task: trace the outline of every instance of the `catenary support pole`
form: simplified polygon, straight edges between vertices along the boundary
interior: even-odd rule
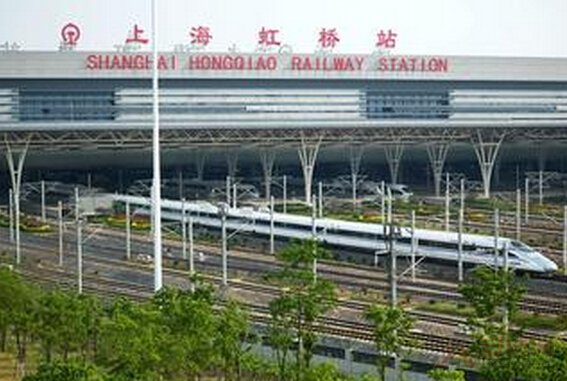
[[[228,176],[226,178],[226,203],[229,207],[231,204],[231,178],[232,177]]]
[[[566,276],[567,274],[567,206],[564,206],[563,230],[563,272]]]
[[[411,242],[410,240],[411,247],[411,278],[412,282],[415,282],[416,274],[416,238],[415,234],[416,224],[416,219],[415,210],[411,210]]]
[[[178,187],[179,199],[183,199],[184,197],[184,185],[183,168],[179,168],[178,173]]]
[[[10,188],[9,191],[9,228],[10,242],[14,242],[14,196],[12,188]]]
[[[465,182],[463,178],[461,178],[460,181],[460,209],[463,209],[463,212],[465,209]]]
[[[282,183],[283,191],[283,202],[282,209],[284,214],[288,213],[287,212],[287,176],[285,175],[283,175]]]
[[[222,283],[225,288],[228,284],[228,266],[227,239],[226,222],[226,218],[227,210],[223,207],[221,207],[221,237],[222,245],[221,249],[222,259]]]
[[[151,16],[152,34],[151,38],[152,42],[152,102],[153,118],[152,141],[153,186],[152,187],[153,236],[154,252],[154,291],[160,291],[163,285],[162,270],[162,242],[161,219],[161,175],[160,152],[159,110],[159,91],[158,72],[157,31],[158,27],[157,6],[157,0],[152,0],[152,11]]]
[[[41,199],[41,220],[42,222],[46,222],[46,209],[45,190],[45,181],[43,180],[42,179],[40,183]]]
[[[125,217],[126,239],[126,257],[128,261],[131,260],[131,214],[130,205],[129,201],[126,201],[125,206]]]
[[[449,231],[450,217],[450,176],[448,172],[446,174],[445,201],[445,231]]]
[[[314,251],[316,250],[317,238],[317,227],[316,222],[317,210],[316,196],[312,196],[312,214],[311,218],[312,226],[312,238],[314,247],[313,249]],[[313,267],[312,267],[314,279],[316,282],[317,278],[317,263],[316,252],[314,252]]]
[[[59,247],[58,245],[59,251],[59,266],[63,266],[63,210],[62,201],[58,201],[58,219]]]
[[[323,185],[321,181],[319,181],[318,184],[318,216],[319,218],[323,218]]]
[[[543,203],[543,172],[541,169],[538,173],[538,184],[539,202],[540,207]]]
[[[505,284],[505,293],[507,294],[509,290],[508,277],[509,268],[508,257],[508,242],[504,242],[503,253],[504,257],[503,264],[504,268]],[[506,302],[504,306],[504,311],[503,322],[505,333],[505,349],[508,345],[509,335],[509,310]]]
[[[82,251],[82,229],[81,225],[80,204],[79,191],[77,187],[75,187],[75,215],[76,229],[77,251],[77,263],[78,289],[78,293],[81,294],[83,286],[83,280]]]
[[[529,186],[530,188],[529,182],[529,178],[525,177],[525,187],[524,191],[525,195],[524,216],[524,223],[528,225],[529,219]]]
[[[187,227],[186,202],[185,198],[182,198],[182,220],[181,225],[182,247],[182,257],[185,261],[187,258]]]
[[[270,195],[270,254],[274,255],[275,253],[275,247],[274,226],[274,197]]]
[[[194,259],[194,241],[193,222],[193,218],[189,215],[188,222],[188,231],[189,253],[189,268],[190,276],[193,276],[195,272]]]
[[[496,269],[498,267],[499,247],[499,234],[500,226],[499,228],[500,223],[499,210],[498,208],[494,210],[494,265]]]
[[[458,282],[462,282],[464,277],[463,264],[463,231],[464,209],[459,207],[458,224]]]
[[[515,225],[516,223],[515,236],[516,240],[520,240],[521,238],[521,190],[518,188],[516,191],[516,206]]]
[[[237,201],[238,197],[237,190],[237,185],[236,181],[233,185],[232,190],[232,208],[236,209],[237,207]]]

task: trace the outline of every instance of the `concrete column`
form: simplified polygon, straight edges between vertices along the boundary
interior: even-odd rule
[[[441,178],[448,151],[450,147],[450,142],[433,142],[426,146],[428,156],[431,169],[432,169],[435,192],[435,197],[440,197],[441,183]]]
[[[270,200],[271,193],[271,189],[273,170],[276,157],[276,151],[274,147],[270,147],[268,148],[262,148],[259,153],[261,161],[262,169],[264,179],[264,196],[266,201]]]
[[[302,136],[298,152],[304,178],[305,192],[305,202],[308,204],[312,202],[312,185],[314,169],[318,153],[322,140],[322,136],[310,141],[306,140],[304,136]]]
[[[490,136],[483,136],[482,132],[478,129],[472,140],[473,147],[479,164],[483,185],[483,194],[485,198],[490,198],[491,181],[494,164],[497,158],[499,150],[505,135],[504,133],[494,133]]]
[[[398,181],[399,170],[401,161],[404,151],[405,146],[401,144],[394,145],[388,145],[384,147],[386,159],[388,164],[391,177],[391,183],[395,185]]]

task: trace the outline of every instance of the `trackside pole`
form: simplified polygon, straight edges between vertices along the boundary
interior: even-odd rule
[[[41,180],[41,220],[42,222],[46,222],[46,209],[45,190],[45,181],[43,180]]]
[[[525,191],[524,189],[525,196],[524,215],[524,223],[527,224],[528,224],[529,220],[529,178],[526,177],[525,180]]]
[[[182,244],[182,257],[185,261],[187,258],[187,227],[186,206],[186,202],[185,198],[182,198],[182,222],[181,226]]]
[[[318,214],[319,218],[323,218],[323,185],[321,181],[319,182],[318,183]]]
[[[221,206],[221,236],[222,244],[221,248],[222,260],[222,282],[223,286],[227,286],[228,284],[227,250],[227,243],[226,220],[226,216],[227,212],[224,206]]]
[[[464,277],[463,270],[463,242],[462,238],[463,232],[463,228],[464,212],[463,207],[459,208],[458,225],[458,282],[462,282]]]
[[[79,201],[80,203],[79,195],[79,191],[77,187],[75,187],[75,213],[77,241],[77,263],[78,285],[78,293],[81,294],[83,286],[82,271],[83,271],[82,264],[82,232],[80,212]]]
[[[287,176],[285,175],[283,175],[283,213],[286,214],[287,212]]]
[[[312,239],[314,247],[313,248],[314,252],[313,265],[313,269],[314,281],[318,280],[317,279],[317,259],[315,255],[316,254],[315,249],[316,251],[317,233],[316,223],[317,209],[316,196],[312,196]]]
[[[237,185],[238,184],[234,183],[232,189],[233,192],[232,197],[232,206],[235,210],[237,207]]]
[[[63,266],[63,209],[62,202],[58,200],[58,219],[59,241],[59,266]]]
[[[274,255],[275,251],[275,247],[274,226],[274,197],[270,195],[270,254]]]
[[[128,261],[131,259],[131,216],[130,205],[129,201],[126,201],[125,206],[125,216],[126,238],[126,257]]]
[[[9,224],[10,242],[13,242],[14,240],[14,197],[12,188],[10,188],[9,191]]]
[[[520,240],[521,236],[521,190],[518,188],[516,191],[516,217],[515,215],[516,229],[515,236],[516,240]]]
[[[230,176],[227,176],[226,179],[226,201],[227,205],[231,206],[231,180]]]
[[[499,209],[495,209],[494,212],[494,266],[497,267],[498,265],[498,260],[499,252],[498,248],[499,236],[499,224],[500,220],[499,215]]]
[[[411,213],[411,278],[413,282],[415,282],[416,274],[416,267],[415,269],[416,263],[415,259],[416,249],[415,225],[415,218],[416,220],[415,214],[415,210],[412,210]]]
[[[450,213],[450,177],[448,172],[446,172],[446,177],[445,198],[445,231],[449,231]]]
[[[193,276],[195,272],[194,261],[194,246],[193,225],[193,218],[189,215],[188,223],[189,255],[189,270],[191,278]],[[192,290],[194,290],[194,287],[192,283]]]
[[[540,207],[543,203],[543,171],[540,170],[538,174],[538,184],[539,202]]]
[[[567,274],[567,206],[564,206],[564,214],[563,229],[564,227],[563,236],[563,271],[566,276]]]
[[[509,269],[508,258],[508,242],[504,242],[504,248],[503,246],[504,256],[504,276],[506,277],[505,288],[506,293],[507,293],[509,289],[508,280],[508,273]],[[506,304],[504,310],[503,322],[506,335],[505,338],[505,346],[507,347],[508,343],[509,321],[509,310]]]

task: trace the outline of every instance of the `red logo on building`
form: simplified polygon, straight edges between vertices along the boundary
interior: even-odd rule
[[[61,30],[61,35],[62,41],[66,44],[71,46],[75,46],[80,38],[81,34],[79,27],[76,24],[72,23],[67,23]]]
[[[125,41],[126,44],[132,43],[136,43],[147,44],[149,40],[141,37],[144,31],[145,30],[138,28],[138,24],[135,24],[131,34],[130,35]]]
[[[319,40],[318,40],[322,48],[334,48],[336,45],[340,40],[338,37],[338,33],[335,28],[330,29],[322,28],[319,34]]]
[[[377,47],[381,47],[389,49],[391,48],[395,48],[396,42],[397,34],[393,32],[389,28],[388,33],[383,32],[385,31],[384,30],[380,30],[380,31],[377,35],[377,41],[376,45]]]
[[[200,45],[204,47],[204,46],[208,45],[210,41],[212,38],[209,27],[199,26],[197,27],[193,27],[191,28],[190,37],[192,38],[191,43],[192,44]]]
[[[258,34],[259,37],[258,44],[265,47],[272,46],[277,46],[281,45],[281,42],[276,40],[276,34],[280,32],[279,31],[278,29],[267,29],[264,27],[262,27]]]

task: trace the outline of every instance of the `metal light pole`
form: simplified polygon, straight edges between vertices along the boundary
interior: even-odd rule
[[[58,219],[59,241],[59,266],[63,266],[63,211],[62,202],[58,200]]]
[[[80,212],[79,201],[79,191],[77,187],[75,187],[75,211],[77,248],[77,264],[78,286],[78,293],[81,294],[83,286],[83,279],[82,273],[83,269],[82,262],[82,232]]]
[[[159,291],[162,287],[163,283],[162,276],[162,252],[161,217],[161,195],[160,150],[159,114],[158,71],[157,34],[158,25],[157,20],[157,0],[152,0],[152,89],[153,95],[152,99],[153,113],[153,127],[152,142],[153,164],[153,178],[152,197],[154,252],[154,290]]]

